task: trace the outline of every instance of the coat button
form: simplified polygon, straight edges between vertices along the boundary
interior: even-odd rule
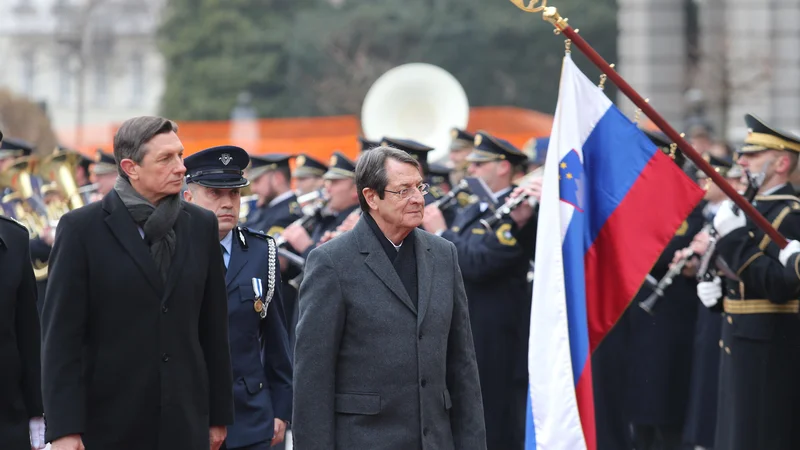
[[[725,350],[725,352],[729,355],[731,354],[731,350],[730,348],[726,346],[724,350]]]
[[[733,322],[733,320],[731,316],[728,316],[727,318],[727,322],[730,324],[734,323]]]
[[[169,356],[167,353],[163,353],[162,356],[162,361],[164,362],[168,362],[170,357]]]
[[[720,339],[719,342],[719,347],[722,348],[724,347],[724,344],[722,339]]]
[[[418,336],[418,339],[421,340],[423,336],[422,332],[420,332]]]
[[[162,307],[162,313],[166,314],[169,310],[169,309],[166,305]]]
[[[426,379],[422,379],[421,382],[421,386],[424,388],[427,384],[427,383]]]
[[[263,387],[263,382],[259,382],[259,389],[262,389]]]

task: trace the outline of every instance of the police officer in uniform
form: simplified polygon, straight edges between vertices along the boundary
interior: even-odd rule
[[[90,170],[92,175],[93,182],[97,184],[97,197],[92,199],[95,201],[101,199],[113,189],[117,176],[117,172],[116,163],[113,154],[106,153],[101,149],[97,149],[95,161]]]
[[[295,194],[291,189],[291,173],[289,162],[291,156],[279,154],[270,154],[259,156],[251,156],[251,165],[247,172],[247,176],[251,184],[250,189],[259,196],[256,205],[247,218],[245,225],[252,229],[262,231],[271,236],[282,233],[285,228],[300,217],[300,213]]]
[[[249,162],[248,154],[242,148],[231,146],[221,146],[204,150],[187,157],[184,162],[188,189],[184,193],[184,199],[215,212],[219,222],[220,241],[226,270],[231,358],[234,380],[235,423],[229,427],[224,447],[230,450],[266,450],[282,441],[292,412],[292,369],[288,337],[284,322],[277,307],[281,301],[281,274],[274,240],[265,234],[237,226],[241,189],[250,183],[241,174]]]
[[[425,207],[424,228],[449,240],[455,244],[467,294],[482,391],[487,437],[487,448],[491,450],[518,450],[524,447],[524,438],[527,392],[527,346],[531,299],[527,285],[527,271],[535,247],[536,225],[535,214],[517,218],[516,214],[505,218],[490,231],[479,222],[493,213],[485,204],[476,203],[459,212],[452,226],[447,230],[442,213],[434,206]],[[498,204],[505,203],[513,189],[512,180],[517,168],[527,161],[526,155],[508,142],[480,130],[475,137],[475,149],[466,157],[470,164],[470,174],[481,178],[492,191]]]
[[[30,259],[28,229],[12,219],[0,214],[0,272],[2,276],[0,287],[0,359],[0,439],[3,449],[15,450],[43,449],[45,445],[43,411],[41,391],[40,338],[40,327],[36,305],[36,287]],[[10,155],[10,149],[4,148],[0,151]]]
[[[682,433],[689,397],[692,368],[693,332],[696,322],[698,302],[695,279],[676,274],[651,315],[637,305],[654,293],[652,288],[645,285],[640,289],[623,319],[628,321],[630,336],[625,389],[629,419],[632,424],[634,445],[637,450],[680,450],[682,446]],[[666,276],[675,252],[688,246],[704,225],[703,210],[706,202],[700,202],[680,226],[650,271],[650,275],[657,280],[661,280]],[[669,154],[671,142],[663,133],[645,132],[662,151]]]
[[[298,196],[322,189],[324,184],[323,176],[327,171],[327,166],[318,160],[306,154],[301,153],[295,157],[295,166],[293,175],[295,183],[295,191]]]
[[[735,211],[729,200],[716,213],[713,223],[719,237],[716,249],[739,280],[717,278],[712,281],[699,283],[698,294],[702,300],[720,298],[723,308],[722,338],[719,342],[721,355],[715,448],[729,450],[759,449],[763,450],[800,448],[800,358],[800,299],[800,279],[786,275],[797,268],[796,256],[789,266],[791,250],[784,252],[760,229],[747,219],[741,211]],[[787,239],[800,240],[800,202],[788,181],[790,174],[796,169],[800,147],[800,137],[770,126],[749,113],[745,117],[748,133],[737,162],[755,176],[764,178],[754,202],[756,209]]]
[[[357,191],[355,183],[355,163],[340,152],[334,152],[330,160],[328,170],[323,177],[325,181],[325,191],[328,199],[325,213],[321,214],[310,234],[300,225],[294,225],[286,229],[283,236],[298,253],[305,258],[317,245],[327,232],[334,232],[351,213],[358,214],[357,210],[359,205]]]

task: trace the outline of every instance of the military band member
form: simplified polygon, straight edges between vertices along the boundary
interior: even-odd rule
[[[325,181],[325,189],[327,200],[326,208],[328,213],[321,215],[310,235],[301,225],[293,225],[285,230],[283,236],[298,253],[305,257],[315,248],[325,234],[333,231],[353,212],[358,208],[358,196],[355,184],[355,163],[340,152],[335,152],[330,160],[328,170],[323,177]]]
[[[643,286],[636,295],[623,320],[628,320],[630,339],[627,358],[626,410],[633,429],[634,448],[644,450],[679,450],[683,449],[682,434],[689,398],[694,337],[692,332],[695,328],[698,304],[695,279],[676,274],[652,314],[637,306],[654,292],[650,286]],[[705,203],[701,201],[682,223],[650,271],[650,275],[657,280],[661,280],[666,276],[676,251],[686,248],[704,224],[703,211]],[[664,152],[669,154],[671,141],[660,132],[644,132]]]
[[[450,176],[450,181],[452,186],[457,185],[463,177],[467,175],[469,163],[466,159],[473,149],[475,135],[463,130],[454,127],[451,131],[451,137],[452,139],[450,147],[449,158],[453,170]]]
[[[97,149],[95,161],[91,168],[92,178],[97,185],[98,200],[102,198],[112,190],[116,181],[117,175],[116,163],[113,154],[106,153],[101,149]]]
[[[252,192],[258,195],[256,206],[250,213],[245,224],[248,228],[261,231],[271,236],[282,233],[284,228],[291,224],[300,217],[300,213],[295,194],[291,188],[291,170],[289,165],[290,155],[274,154],[251,156],[251,165],[247,172],[247,176],[251,183],[250,188]]]
[[[0,173],[4,172],[7,168],[13,164],[15,159],[24,156],[30,156],[33,149],[32,145],[23,140],[10,137],[5,137],[0,144]]]
[[[39,320],[36,305],[36,287],[30,259],[28,239],[30,231],[21,224],[0,214],[0,271],[3,280],[0,289],[0,355],[0,440],[4,449],[13,450],[45,449],[43,409],[41,394],[41,378]],[[0,142],[4,138],[0,131]],[[8,149],[1,149],[0,155]]]
[[[274,240],[265,234],[237,226],[240,203],[240,189],[250,184],[241,174],[251,159],[242,148],[230,146],[220,146],[197,152],[184,160],[188,190],[184,192],[185,200],[215,212],[219,223],[219,237],[226,269],[226,277],[231,357],[234,381],[233,388],[235,412],[235,423],[229,427],[224,449],[264,450],[283,441],[287,422],[291,419],[292,393],[292,370],[288,337],[284,322],[276,306],[281,302],[281,274]]]
[[[714,218],[714,226],[719,236],[717,247],[719,254],[739,278],[698,283],[698,293],[701,297],[723,297],[722,338],[719,342],[721,356],[715,448],[730,450],[800,448],[800,409],[797,402],[800,397],[800,316],[798,312],[798,277],[786,277],[779,248],[762,230],[751,223],[741,211],[734,211],[730,201],[726,201]],[[756,176],[764,177],[754,203],[756,208],[788,240],[800,239],[800,202],[788,181],[789,174],[796,169],[800,150],[800,137],[774,128],[749,113],[745,117],[748,133],[737,162]]]
[[[487,435],[487,448],[499,450],[523,449],[527,393],[527,346],[531,299],[528,288],[527,274],[534,247],[536,228],[535,216],[527,203],[489,231],[479,221],[493,213],[486,204],[476,203],[459,212],[452,227],[448,230],[440,210],[430,205],[425,209],[424,226],[426,230],[440,235],[455,244],[468,298],[471,322],[480,376]],[[526,156],[511,143],[479,131],[475,139],[475,148],[468,156],[470,174],[481,178],[493,192],[496,201],[501,204],[507,200],[513,189],[512,178],[516,169],[527,161]],[[535,197],[539,198],[538,185]]]
[[[381,145],[381,141],[373,141],[360,136],[358,137],[359,143],[359,154]]]
[[[718,344],[721,334],[721,306],[716,298],[708,305],[698,302],[691,369],[692,373],[690,382],[689,401],[683,433],[683,442],[694,446],[698,450],[714,448],[714,435],[716,426],[720,351]],[[701,213],[706,224],[711,223],[715,214],[726,198],[725,193],[702,172],[698,171],[697,176],[699,183],[706,191],[704,198],[705,204]],[[731,159],[718,158],[706,153],[703,158],[738,191],[743,191],[745,187],[741,182],[743,172],[740,166],[733,164]],[[708,245],[709,234],[704,231],[697,234],[688,250],[700,256],[704,255]],[[682,274],[687,277],[696,278],[700,259],[694,257],[686,265]],[[673,263],[685,254],[679,251],[673,259]]]
[[[323,176],[327,171],[327,166],[316,159],[306,154],[298,154],[295,159],[295,166],[293,175],[295,183],[295,194],[299,196],[322,189],[324,184]]]

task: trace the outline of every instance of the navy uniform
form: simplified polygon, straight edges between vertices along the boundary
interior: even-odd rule
[[[316,248],[325,233],[329,231],[333,232],[353,211],[360,209],[357,203],[335,214],[321,214],[309,236],[313,243],[302,255],[305,259],[311,251]],[[328,171],[324,174],[323,178],[327,180],[348,179],[355,180],[355,162],[346,157],[345,155],[337,151],[331,156],[328,167]]]
[[[273,435],[275,417],[289,423],[292,411],[292,366],[287,332],[279,307],[281,300],[281,274],[274,240],[265,234],[236,226],[220,243],[226,268],[226,275],[231,359],[234,383],[233,387],[235,415],[235,423],[227,428],[226,449],[267,450]],[[250,183],[241,175],[249,160],[247,153],[239,147],[225,146],[204,150],[185,158],[186,181],[210,188],[232,189],[245,187]]]
[[[248,228],[261,231],[271,236],[281,233],[284,228],[300,218],[300,209],[297,203],[297,198],[291,191],[287,192],[278,196],[269,203],[257,208],[253,208],[247,218],[245,224]],[[252,181],[271,171],[279,169],[289,171],[289,165],[290,155],[274,154],[259,156],[251,156],[251,165],[248,171],[248,178]]]
[[[480,378],[487,435],[487,449],[514,450],[523,449],[527,393],[527,344],[529,332],[530,306],[531,299],[527,285],[527,272],[534,249],[536,226],[535,216],[520,230],[508,216],[489,232],[479,221],[492,214],[491,209],[483,209],[480,203],[476,203],[459,212],[451,228],[441,235],[455,244],[469,304],[469,311]],[[475,139],[475,148],[467,160],[476,163],[506,160],[515,167],[525,163],[527,157],[509,142],[479,131]],[[498,194],[497,203],[505,202],[513,186]]]
[[[787,276],[786,269],[793,273],[798,263],[795,255],[785,269],[778,258],[780,248],[759,228],[749,221],[746,226],[733,230],[718,241],[717,248],[720,255],[740,280],[723,279],[724,309],[722,327],[718,414],[715,448],[728,450],[761,449],[800,449],[800,353],[799,276]],[[755,198],[755,208],[788,240],[800,240],[800,203],[792,186],[788,183]],[[800,137],[773,128],[748,113],[744,118],[749,130],[741,153],[761,152],[772,149],[790,152],[796,156],[800,151]]]
[[[710,309],[698,301],[693,347],[692,370],[690,385],[689,400],[683,432],[683,442],[705,448],[713,448],[717,413],[718,387],[720,352],[718,344],[721,334],[721,320],[722,304]],[[721,176],[729,179],[740,178],[743,173],[740,167],[734,165],[731,159],[721,159],[705,153],[704,158]],[[702,211],[704,223],[711,223],[718,205],[706,203]],[[698,179],[706,179],[707,175],[698,171],[696,175]]]

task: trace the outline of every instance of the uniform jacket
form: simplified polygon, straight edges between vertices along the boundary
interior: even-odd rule
[[[299,292],[300,317],[295,348],[294,449],[299,450],[362,449],[379,450],[419,450],[486,449],[480,390],[467,305],[455,249],[444,240],[418,229],[405,239],[415,239],[418,305],[414,305],[398,274],[369,225],[362,218],[352,230],[312,251],[306,265],[307,272]]]
[[[287,227],[295,221],[300,218],[300,210],[297,203],[296,195],[292,195],[273,205],[267,205],[253,210],[247,219],[246,226],[250,229],[260,231],[272,237],[276,233],[280,233]]]
[[[800,315],[798,311],[800,279],[793,274],[798,262],[795,255],[784,268],[778,259],[779,247],[749,220],[747,226],[733,231],[718,241],[717,248],[722,257],[739,277],[738,281],[725,279],[721,348],[719,405],[715,448],[735,450],[756,448],[766,450],[800,448],[800,412],[797,401],[800,396],[800,351]],[[755,208],[787,239],[800,239],[800,202],[789,184],[770,195],[756,197]]]
[[[292,366],[287,331],[277,306],[281,300],[281,288],[280,268],[276,259],[274,266],[270,269],[268,240],[273,239],[263,234],[244,229],[235,229],[234,233],[230,259],[226,276],[231,356],[234,380],[233,387],[235,411],[235,423],[228,428],[226,444],[230,448],[242,447],[264,441],[269,441],[273,436],[273,424],[276,417],[285,421],[291,421],[292,401]],[[270,270],[274,273],[275,288],[264,320],[254,308],[255,294],[252,283],[253,278],[262,279],[263,295],[267,295]]]
[[[102,200],[65,214],[60,220],[50,263],[49,287],[42,310],[43,346],[43,392],[48,441],[70,434],[81,433],[87,449],[121,449],[207,450],[209,426],[230,425],[233,421],[232,375],[228,342],[227,306],[223,264],[216,217],[210,212],[185,202],[174,227],[177,241],[168,280],[164,283],[130,214],[115,190]]]
[[[30,450],[28,424],[29,418],[42,416],[39,321],[36,306],[36,289],[28,245],[29,231],[21,225],[0,215],[0,362],[0,436],[1,448],[11,450]]]

